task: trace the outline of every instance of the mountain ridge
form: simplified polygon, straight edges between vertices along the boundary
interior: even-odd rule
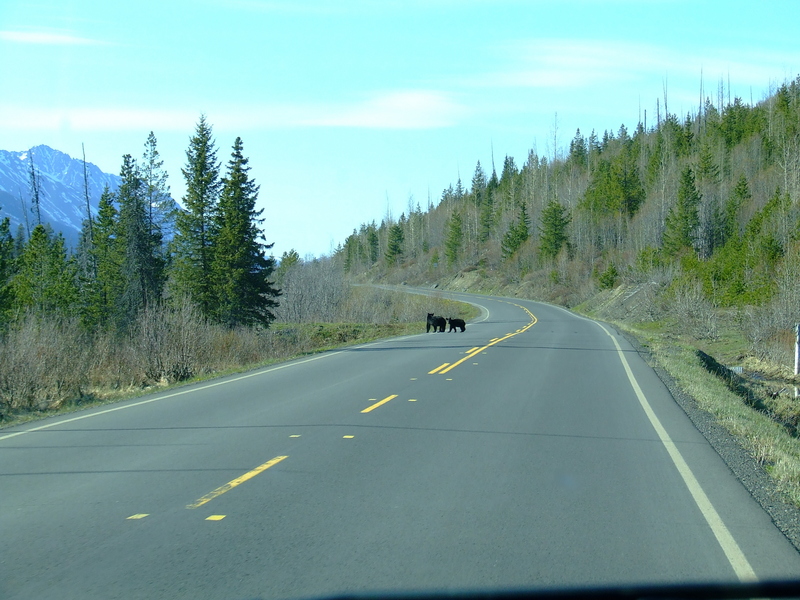
[[[40,204],[41,220],[63,235],[68,246],[76,248],[86,214],[86,202],[84,184],[84,161],[71,156],[59,150],[41,144],[22,151],[0,150],[0,219],[9,217],[12,234],[16,234],[22,226],[26,238],[36,222],[32,201],[30,170],[32,162],[40,185]],[[103,172],[99,167],[87,161],[85,165],[88,184],[90,209],[93,219],[97,214],[100,197],[107,186],[112,192],[118,189],[121,179],[118,175]]]

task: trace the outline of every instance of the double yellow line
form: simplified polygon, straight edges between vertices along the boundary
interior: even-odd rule
[[[436,374],[444,374],[448,372],[473,357],[479,354],[490,347],[526,331],[536,324],[538,320],[527,308],[517,304],[509,303],[525,311],[531,318],[531,322],[512,333],[508,333],[503,337],[494,339],[482,347],[473,349],[467,353],[467,355],[454,363],[446,363],[427,373],[431,375]]]

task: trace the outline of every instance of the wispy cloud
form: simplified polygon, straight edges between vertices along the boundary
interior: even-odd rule
[[[202,107],[215,127],[225,130],[303,128],[432,129],[455,125],[468,111],[444,93],[422,90],[402,90],[377,93],[367,98],[348,103],[326,103],[269,104],[240,106],[222,105]],[[7,104],[0,106],[0,129],[23,130],[122,131],[154,130],[165,131],[191,131],[201,110],[158,108],[109,107],[39,107]]]
[[[50,45],[70,45],[75,46],[102,45],[106,43],[101,41],[77,36],[63,31],[41,30],[36,31],[6,30],[0,30],[0,41],[23,44]]]
[[[631,82],[654,76],[661,77],[678,77],[687,76],[697,79],[702,69],[706,76],[716,78],[724,74],[731,74],[743,81],[763,81],[765,77],[784,76],[788,65],[800,63],[800,53],[768,53],[749,50],[745,47],[733,49],[720,48],[673,49],[652,44],[603,40],[569,39],[541,39],[508,43],[500,49],[509,68],[477,75],[466,83],[475,86],[546,88],[577,88],[589,85]]]
[[[452,126],[465,114],[466,108],[458,104],[448,95],[444,93],[424,90],[406,90],[381,93],[350,105],[312,107],[308,115],[301,119],[301,123],[312,126],[400,129],[428,129]]]
[[[80,108],[20,106],[20,105],[0,105],[0,129],[31,131],[79,131],[83,132],[156,130],[169,131],[178,130],[189,131],[196,121],[199,113],[192,113],[182,110],[154,109],[155,110],[117,107],[110,108],[102,107]]]

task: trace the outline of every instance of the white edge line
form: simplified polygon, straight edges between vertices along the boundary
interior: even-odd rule
[[[173,393],[115,407],[56,421],[21,431],[17,431],[4,435],[0,435],[0,441],[6,440],[26,434],[39,431],[60,425],[139,406],[227,384],[279,370],[340,354],[346,349],[334,352],[324,353],[307,359],[286,363],[233,378],[215,382],[199,387],[194,387]],[[388,340],[381,340],[354,347],[355,348],[364,348],[386,342]],[[485,316],[482,320],[486,320],[489,316],[488,308],[478,304],[469,302],[485,310]],[[403,336],[398,339],[407,339],[420,334],[413,334],[408,336]],[[408,290],[409,293],[421,293]]]
[[[309,358],[279,365],[221,381],[211,383],[198,387],[194,387],[144,400],[118,406],[65,419],[60,419],[50,423],[0,436],[0,441],[39,431],[60,425],[139,406],[224,385],[276,371],[333,356],[345,351],[325,353]]]
[[[656,415],[634,376],[627,360],[617,340],[604,325],[594,321],[612,340],[626,373],[640,404],[688,489],[700,511],[711,529],[730,564],[740,581],[757,581],[757,577],[752,567],[696,478],[675,444]]]

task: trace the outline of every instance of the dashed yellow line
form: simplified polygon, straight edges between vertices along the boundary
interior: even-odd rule
[[[194,509],[199,507],[259,474],[289,457],[287,456],[278,456],[220,487],[205,495],[186,507],[188,509]]]
[[[395,395],[391,395],[361,411],[361,413],[368,413],[393,399],[397,397],[396,393]]]

